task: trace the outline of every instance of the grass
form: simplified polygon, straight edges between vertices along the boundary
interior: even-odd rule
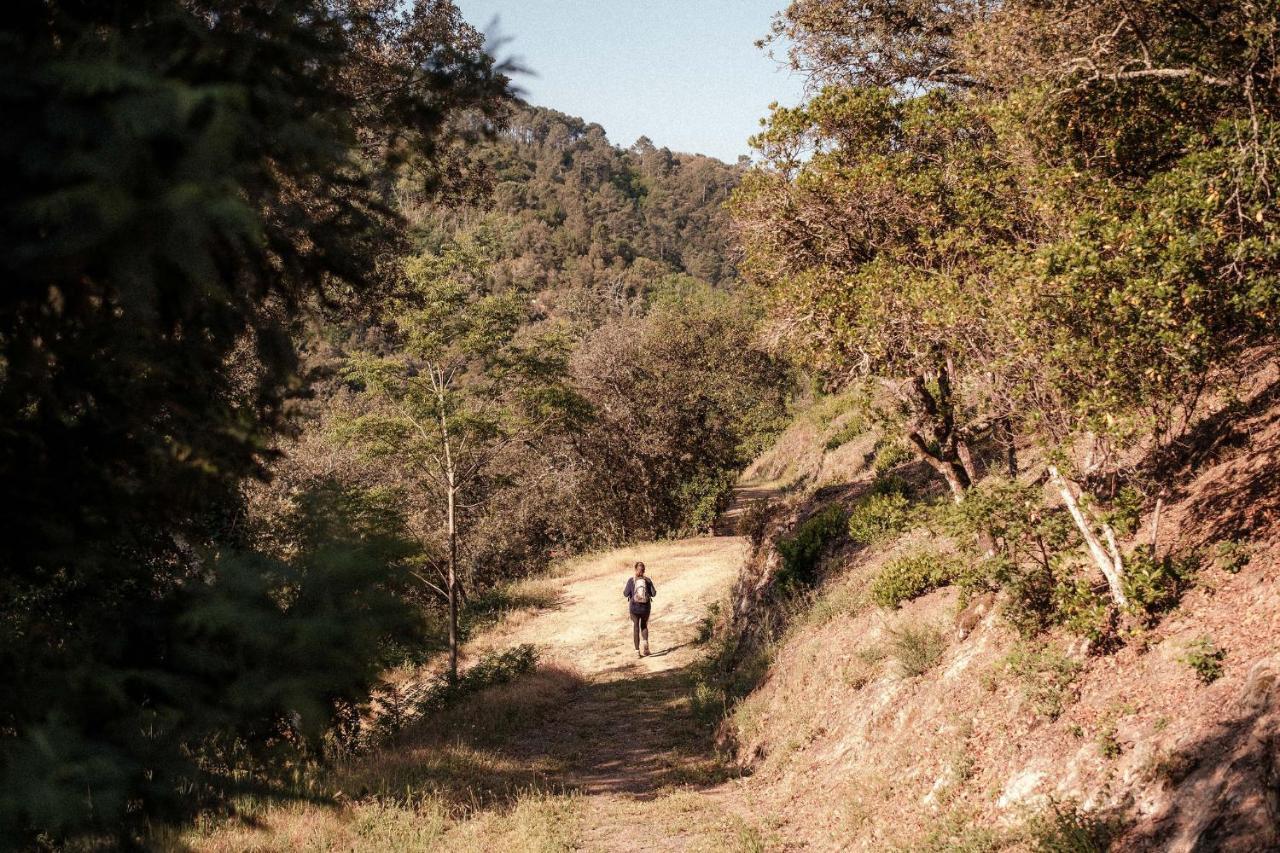
[[[246,798],[237,802],[233,816],[209,816],[184,833],[159,829],[148,845],[159,850],[191,849],[212,851],[341,850],[557,851],[576,849],[579,797],[547,786],[545,779],[553,765],[515,761],[499,748],[564,702],[582,685],[582,676],[568,667],[544,664],[523,675],[473,691],[408,726],[390,746],[339,762],[313,783],[318,795],[314,801],[283,804]]]
[[[920,676],[931,670],[940,662],[946,647],[946,641],[942,632],[934,625],[905,623],[889,631],[889,640],[888,647],[889,655],[897,662],[899,674],[907,678]]]
[[[1030,848],[1037,853],[1103,853],[1110,849],[1110,843],[1116,829],[1113,823],[1096,815],[1084,812],[1073,804],[1051,801],[1048,807],[1029,819],[1025,831]]]
[[[854,653],[851,660],[842,670],[842,678],[845,684],[855,690],[860,689],[872,680],[879,673],[881,663],[888,656],[888,652],[882,645],[874,645],[864,646]]]
[[[209,822],[186,833],[160,831],[150,838],[148,848],[161,851],[197,850],[212,853],[240,853],[246,851],[340,850],[373,853],[380,851],[458,851],[462,853],[482,853],[493,850],[556,853],[578,849],[580,797],[572,794],[551,793],[531,788],[517,794],[508,805],[458,815],[445,798],[427,793],[408,799],[367,798],[341,807],[304,803],[267,807],[242,802],[237,818]]]
[[[1080,663],[1068,657],[1052,645],[1019,643],[1003,661],[1005,669],[1021,683],[1024,698],[1029,702],[1038,715],[1054,720],[1060,716],[1072,698],[1075,682],[1082,668]]]

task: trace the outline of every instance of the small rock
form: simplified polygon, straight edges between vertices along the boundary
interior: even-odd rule
[[[974,630],[990,612],[994,605],[995,597],[994,593],[989,592],[974,597],[962,611],[956,616],[955,625],[957,638],[962,640]]]
[[[1045,777],[1045,772],[1028,769],[1014,775],[1006,784],[1003,792],[997,802],[997,807],[1003,809],[1022,802],[1027,799]]]

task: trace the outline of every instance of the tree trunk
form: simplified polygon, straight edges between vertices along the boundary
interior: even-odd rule
[[[959,504],[963,501],[972,482],[962,463],[957,459],[942,458],[931,450],[928,444],[918,431],[910,431],[907,436],[918,452],[921,458],[943,478],[950,488],[954,502]]]
[[[448,555],[447,584],[449,614],[448,625],[449,659],[449,679],[451,684],[458,681],[458,625],[457,538],[455,519],[455,490],[452,484],[452,473],[450,473],[447,499],[448,503],[447,511]]]
[[[956,456],[960,464],[963,469],[970,484],[977,482],[978,478],[977,472],[970,448],[967,442],[959,438],[955,443]]]
[[[1048,472],[1083,538],[1092,557],[1106,579],[1112,598],[1119,607],[1127,607],[1127,599],[1123,591],[1123,561],[1115,542],[1114,535],[1109,525],[1104,525],[1104,533],[1107,538],[1107,547],[1105,548],[1079,506],[1068,483],[1055,466],[1049,466]]]

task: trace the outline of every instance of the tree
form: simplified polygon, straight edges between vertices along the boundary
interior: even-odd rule
[[[792,61],[816,86],[808,104],[775,111],[758,141],[764,166],[745,179],[735,204],[748,251],[748,276],[769,286],[777,336],[813,356],[829,376],[867,374],[890,386],[904,401],[911,441],[960,499],[972,476],[965,449],[988,426],[1036,440],[1057,461],[1051,476],[1119,605],[1125,604],[1123,559],[1112,529],[1075,494],[1135,473],[1135,459],[1159,460],[1178,442],[1207,398],[1231,386],[1242,353],[1273,340],[1280,297],[1273,170],[1280,139],[1276,110],[1278,12],[1268,4],[1165,2],[1026,2],[937,4],[859,0],[796,0],[776,21],[774,34],[790,40]]]
[[[618,537],[706,531],[724,505],[737,474],[781,428],[792,377],[784,361],[764,351],[756,341],[758,310],[744,295],[722,293],[687,277],[672,277],[655,289],[653,305],[646,315],[619,318],[592,332],[575,355],[573,367],[576,385],[593,407],[595,427],[570,437],[587,467],[590,504],[617,527]]]
[[[448,247],[441,255],[420,255],[405,264],[405,286],[386,314],[387,354],[356,353],[350,360],[344,374],[376,398],[378,407],[348,422],[343,432],[377,457],[390,460],[436,501],[444,538],[443,565],[436,566],[441,584],[419,577],[446,599],[448,608],[449,676],[456,681],[458,668],[459,547],[467,515],[504,484],[501,468],[496,463],[513,444],[529,441],[582,410],[574,394],[566,387],[568,340],[556,332],[520,335],[525,311],[519,293],[491,291],[483,247],[467,244]]]
[[[880,382],[904,408],[903,432],[920,457],[938,472],[959,502],[976,477],[969,447],[975,439],[999,427],[1007,434],[1008,410],[985,378],[1006,349],[1004,307],[992,294],[991,260],[1024,239],[1026,216],[1018,184],[997,150],[995,131],[981,114],[942,90],[907,98],[887,89],[829,87],[800,108],[774,108],[768,127],[753,141],[765,161],[735,193],[734,209],[747,253],[747,276],[768,288],[775,337],[803,354],[805,361],[838,382],[865,376]]]
[[[297,690],[240,702],[238,660],[261,682],[299,662],[296,654],[273,656],[247,630],[299,631],[345,619],[354,636],[380,632],[387,611],[371,605],[383,581],[364,570],[378,560],[359,548],[273,560],[247,553],[240,538],[241,481],[262,473],[288,420],[287,402],[304,389],[290,332],[307,308],[368,292],[377,282],[377,255],[396,252],[398,218],[384,202],[386,186],[410,153],[429,158],[454,111],[497,115],[507,83],[451,4],[175,1],[87,4],[25,0],[10,6],[0,26],[3,129],[0,133],[0,264],[7,284],[0,305],[0,478],[13,531],[0,546],[0,672],[6,685],[0,705],[0,835],[21,844],[46,831],[53,840],[94,832],[127,839],[145,821],[182,817],[231,791],[246,774],[263,779],[282,764],[259,750],[291,739],[295,711],[359,691],[375,661],[361,642],[328,661],[332,671],[321,684],[299,676]],[[223,618],[213,630],[205,617],[251,599],[262,623]],[[219,750],[233,741],[258,754],[259,763]]]

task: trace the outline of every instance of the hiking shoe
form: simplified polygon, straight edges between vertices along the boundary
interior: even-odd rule
[[[645,645],[644,650],[643,648],[642,656],[647,656],[651,653],[650,652],[648,645]]]
[[[644,652],[640,651],[642,650],[637,649],[637,655],[638,657],[642,657],[644,656]]]

